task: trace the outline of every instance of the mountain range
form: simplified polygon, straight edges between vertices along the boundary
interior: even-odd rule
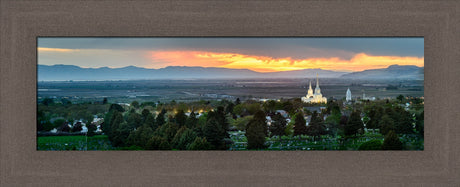
[[[121,68],[110,68],[106,67],[96,68],[83,68],[73,65],[38,65],[38,81],[57,81],[80,80],[137,80],[160,79],[227,79],[260,78],[312,78],[316,77],[316,72],[320,78],[337,78],[360,79],[423,79],[423,67],[411,66],[405,66],[393,65],[383,69],[376,69],[350,73],[346,72],[335,71],[319,69],[309,69],[290,71],[261,73],[246,69],[234,69],[210,67],[169,66],[164,68],[156,69],[150,69],[133,66],[129,66]]]
[[[350,79],[404,79],[419,80],[423,80],[424,78],[424,67],[420,67],[407,65],[405,66],[396,65],[392,65],[387,68],[366,70],[358,72],[354,72],[342,75],[341,78]]]

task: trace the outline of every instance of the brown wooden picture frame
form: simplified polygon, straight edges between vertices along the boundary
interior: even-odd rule
[[[0,131],[0,186],[46,185],[50,184],[59,185],[95,186],[106,185],[124,186],[195,185],[265,186],[269,185],[324,186],[338,185],[359,186],[418,185],[422,184],[441,185],[460,185],[460,115],[458,95],[460,88],[458,77],[460,73],[460,28],[460,2],[453,1],[318,1],[152,1],[135,0],[131,1],[23,1],[1,0],[0,5]],[[417,36],[425,39],[425,151],[243,151],[239,152],[225,151],[36,151],[36,105],[37,75],[36,40],[38,36],[191,36],[197,37],[204,36],[309,36],[407,37]]]

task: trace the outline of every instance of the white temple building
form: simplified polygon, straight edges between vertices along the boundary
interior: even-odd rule
[[[349,102],[352,100],[352,97],[350,89],[348,87],[346,94],[346,101]]]
[[[314,91],[314,93],[311,85],[311,80],[310,82],[308,91],[306,96],[301,98],[302,101],[306,103],[327,103],[327,98],[322,96],[321,91],[319,86],[318,73],[317,76],[317,80],[316,87]]]
[[[364,92],[363,90],[363,95],[362,99],[364,100],[368,100],[373,101],[375,100],[375,97],[366,97],[365,93]]]

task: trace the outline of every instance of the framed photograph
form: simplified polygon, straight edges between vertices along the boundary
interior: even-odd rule
[[[422,37],[399,38],[379,37],[232,37],[131,37],[91,37],[37,37],[37,44],[37,150],[228,150],[233,151],[256,150],[308,150],[424,150],[424,50]]]
[[[459,185],[459,166],[458,132],[458,82],[458,45],[459,3],[453,1],[439,2],[406,1],[402,2],[280,1],[183,1],[149,2],[144,1],[84,2],[65,1],[53,2],[2,1],[0,5],[1,19],[0,146],[1,186],[24,185],[119,185],[123,186],[202,185],[256,186],[277,185],[321,186],[342,185],[350,186],[443,185]]]

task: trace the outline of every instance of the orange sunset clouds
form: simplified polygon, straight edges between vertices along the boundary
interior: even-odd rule
[[[364,53],[359,53],[355,55],[350,59],[342,59],[337,57],[321,58],[315,58],[293,59],[289,57],[283,58],[274,58],[266,56],[249,55],[234,53],[223,53],[200,51],[151,51],[150,56],[153,63],[160,61],[165,63],[165,66],[190,66],[213,67],[218,67],[238,69],[248,69],[259,72],[267,72],[286,71],[306,69],[312,69],[319,68],[327,70],[352,71],[360,71],[368,69],[372,69],[385,68],[392,64],[405,65],[413,65],[423,67],[424,65],[424,57],[398,56],[375,56]]]

